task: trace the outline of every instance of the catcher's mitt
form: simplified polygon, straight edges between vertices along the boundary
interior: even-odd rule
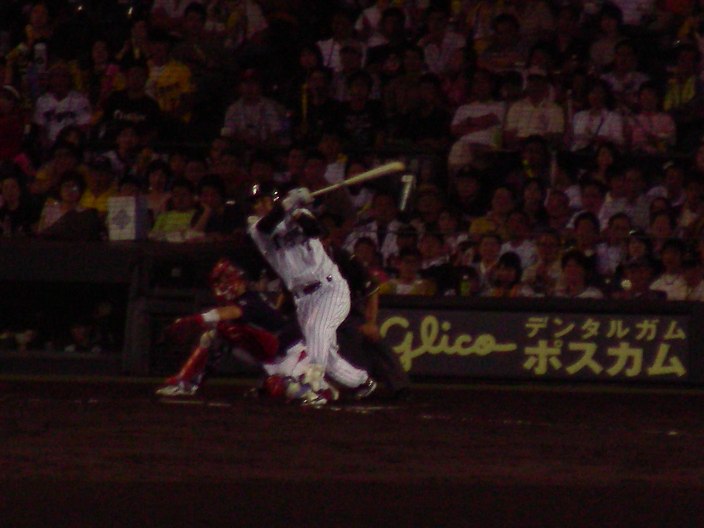
[[[165,329],[165,336],[171,341],[180,344],[185,344],[190,342],[201,334],[207,327],[201,315],[197,314],[178,318]]]
[[[274,358],[277,354],[279,347],[279,341],[277,337],[271,333],[260,328],[244,323],[229,321],[221,321],[216,326],[218,333],[232,345],[243,348],[259,361],[268,361]]]

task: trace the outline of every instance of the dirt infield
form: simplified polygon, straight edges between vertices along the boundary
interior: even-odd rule
[[[153,397],[151,384],[124,381],[76,382],[0,381],[0,526],[101,526],[314,526],[493,526],[542,527],[600,526],[679,527],[704,525],[704,393],[700,390],[658,390],[526,385],[415,386],[410,402],[393,402],[379,398],[360,404],[314,409],[277,405],[246,397],[247,383],[211,384],[199,399],[174,403]]]

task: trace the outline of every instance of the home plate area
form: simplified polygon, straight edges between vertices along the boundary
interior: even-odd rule
[[[319,408],[288,405],[246,396],[252,384],[212,384],[196,398],[157,398],[149,381],[42,383],[9,381],[0,390],[0,525],[13,527],[34,526],[295,526],[313,523],[317,526],[495,526],[507,527],[592,526],[704,526],[704,419],[704,392],[699,389],[667,389],[591,386],[413,384],[409,401],[386,401],[376,395],[362,402],[329,404]]]
[[[370,401],[368,402],[356,402],[352,401],[339,403],[337,402],[315,407],[302,406],[296,402],[272,401],[265,398],[251,398],[247,397],[247,401],[257,404],[268,406],[292,408],[301,408],[305,410],[312,409],[320,411],[340,412],[344,412],[356,414],[367,414],[379,412],[401,411],[403,407],[411,405],[407,403],[400,404],[398,403],[387,403]],[[156,400],[161,404],[171,406],[188,406],[215,408],[230,409],[235,405],[232,401],[212,400],[204,398],[165,398],[163,397]]]

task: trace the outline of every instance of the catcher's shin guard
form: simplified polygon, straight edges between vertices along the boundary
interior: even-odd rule
[[[269,375],[264,381],[262,388],[265,395],[275,399],[283,400],[286,398],[287,380],[283,376],[277,375]]]
[[[197,385],[200,383],[204,375],[209,353],[209,347],[197,346],[178,374],[168,379],[166,384],[176,384],[181,381],[185,381]]]

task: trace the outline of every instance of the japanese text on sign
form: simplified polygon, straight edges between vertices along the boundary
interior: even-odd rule
[[[467,318],[464,314],[449,311],[444,319],[437,314],[396,311],[381,321],[381,333],[398,355],[405,369],[410,371],[419,360],[423,366],[430,365],[433,372],[444,372],[437,364],[447,365],[448,374],[517,375],[524,377],[544,377],[622,379],[644,378],[681,379],[686,378],[689,343],[685,318],[665,315],[658,317],[642,317],[631,315],[619,317],[589,314],[529,315],[522,313],[484,314],[480,317]]]

